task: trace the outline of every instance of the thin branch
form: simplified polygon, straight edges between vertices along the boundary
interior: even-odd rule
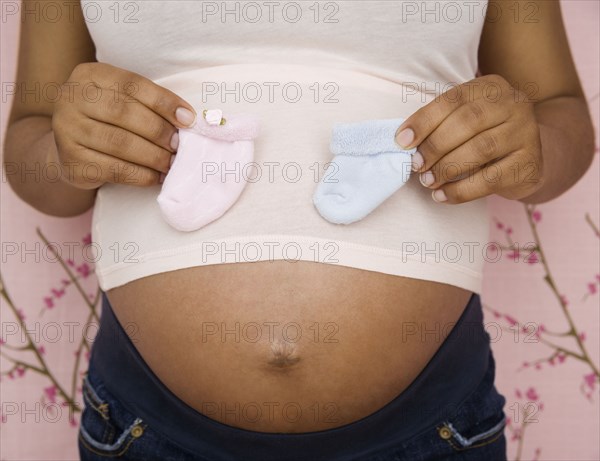
[[[19,314],[17,309],[5,288],[1,274],[0,275],[0,294],[6,301],[9,307],[15,316],[26,336],[28,343],[27,349],[31,349],[41,366],[41,368],[31,367],[30,368],[47,376],[67,403],[72,407],[75,407],[73,403],[69,398],[66,392],[54,376],[50,371],[44,359],[40,353],[31,337],[24,321]]]
[[[578,333],[574,322],[569,312],[568,308],[559,291],[550,270],[546,256],[541,244],[541,240],[537,231],[537,228],[532,216],[535,207],[524,204],[529,225],[533,234],[536,244],[537,244],[541,262],[544,268],[545,274],[544,279],[548,284],[558,300],[563,313],[569,325],[571,334],[575,339],[585,360],[589,365],[597,376],[600,376],[600,372],[596,366],[592,361]]]
[[[592,220],[588,212],[585,215],[585,218],[588,223],[594,232],[596,236],[600,237],[600,231],[599,229]]]
[[[541,341],[540,342],[556,350],[580,360],[581,360],[587,363],[586,357],[582,355],[578,355],[578,354],[562,347],[555,344],[538,335],[535,336]],[[507,327],[500,327],[502,331],[511,332],[515,331]]]
[[[59,255],[58,255],[53,247],[43,234],[38,226],[36,227],[36,232],[44,242],[51,250],[56,256],[58,261],[65,271],[70,279],[82,296],[96,320],[100,321],[96,312],[93,304],[91,304],[85,292],[72,272]]]
[[[1,356],[10,361],[15,365],[14,368],[17,368],[18,366],[22,366],[42,374],[45,374],[44,370],[28,363],[15,359],[7,354],[0,350],[0,356]]]

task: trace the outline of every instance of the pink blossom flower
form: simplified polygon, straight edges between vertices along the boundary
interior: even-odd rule
[[[88,233],[87,235],[83,237],[82,241],[84,245],[87,245],[91,244],[91,233]]]
[[[6,342],[1,336],[0,338],[0,345],[2,345],[6,343]]]
[[[564,354],[558,354],[557,358],[558,358],[559,363],[563,363],[566,359],[566,355]]]
[[[536,210],[532,213],[532,217],[533,221],[537,223],[541,221],[542,214],[541,213],[541,212]]]
[[[69,266],[73,267],[75,264],[73,260],[71,259],[67,259],[66,262]]]
[[[516,428],[513,433],[512,438],[511,436],[511,441],[514,441],[520,439],[521,435],[521,431],[520,428]]]
[[[588,291],[590,295],[596,294],[597,290],[597,287],[595,283],[588,283]]]
[[[519,389],[515,389],[515,393],[516,397],[520,399],[522,398],[522,394],[520,390]]]
[[[579,335],[579,338],[581,342],[585,341],[586,337],[586,336],[585,332],[581,332]]]
[[[83,278],[87,278],[90,273],[90,269],[88,264],[86,263],[84,263],[78,267],[77,268],[76,270],[81,274]]]
[[[61,279],[61,283],[66,286],[70,284],[71,283],[70,281],[65,279]]]
[[[59,290],[53,288],[51,291],[54,297],[58,298],[62,297],[65,293],[65,289],[63,288]]]
[[[530,387],[525,394],[527,398],[531,401],[536,401],[539,399],[539,395],[538,395],[533,387]]]
[[[45,347],[43,345],[38,348],[38,353],[39,351],[40,355],[44,355],[45,353]]]
[[[525,362],[527,361],[523,362],[522,366],[526,368],[529,367],[530,363],[529,365],[529,362]]]
[[[539,262],[539,259],[536,252],[534,251],[530,253],[526,259],[526,262],[529,264],[534,264]]]
[[[498,221],[496,225],[498,229],[503,229],[504,227],[504,225],[500,222]]]
[[[543,324],[539,324],[535,330],[534,333],[535,336],[539,338],[541,333],[544,333],[546,330],[544,325]]]
[[[513,231],[511,227],[509,227],[506,229],[506,233],[510,235],[510,233],[511,235]]]
[[[595,387],[596,377],[595,373],[590,373],[588,374],[583,376],[585,384],[592,390],[594,390]]]
[[[541,363],[536,363],[535,365],[535,369],[537,370],[541,369]]]
[[[567,297],[566,299],[566,294],[565,296],[564,294],[560,296],[561,302],[566,306],[570,305],[569,304]]]
[[[26,317],[22,309],[18,309],[17,312],[18,315],[20,319],[24,321]]]
[[[596,281],[600,282],[600,274],[596,274],[595,279],[596,277]]]
[[[50,402],[55,403],[56,401],[57,389],[55,385],[48,387],[44,388],[44,392],[47,397],[50,401]]]
[[[548,360],[549,364],[552,366],[556,365],[555,364],[555,357],[550,357]]]
[[[518,260],[520,256],[520,254],[519,250],[515,249],[516,250],[513,250],[507,254],[507,258],[515,260]]]
[[[24,367],[20,366],[16,368],[17,375],[20,377],[24,375],[26,370]]]
[[[44,297],[43,299],[46,306],[46,308],[50,309],[54,307],[54,302],[52,297]]]

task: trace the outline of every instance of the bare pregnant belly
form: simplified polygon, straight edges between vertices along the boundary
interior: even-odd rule
[[[260,262],[193,267],[146,277],[108,291],[107,295],[118,318],[146,362],[165,385],[184,402],[212,419],[237,427],[262,432],[305,432],[335,428],[372,414],[400,394],[416,377],[439,347],[464,309],[472,292],[450,285],[313,262],[264,261]]]

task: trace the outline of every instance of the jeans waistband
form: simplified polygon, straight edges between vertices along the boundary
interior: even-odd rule
[[[275,461],[301,461],[310,460],[344,461],[357,459],[399,444],[431,427],[457,409],[482,380],[488,367],[490,351],[490,338],[483,326],[483,315],[479,294],[473,293],[464,311],[436,353],[412,383],[387,405],[370,415],[352,423],[333,429],[304,433],[264,433],[237,428],[214,420],[200,413],[175,396],[158,378],[145,362],[116,318],[105,294],[103,293],[100,327],[92,348],[91,363],[109,391],[131,412],[141,418],[152,428],[185,449],[214,461],[246,460]]]

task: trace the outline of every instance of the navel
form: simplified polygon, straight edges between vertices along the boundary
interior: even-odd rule
[[[298,363],[300,359],[298,356],[296,345],[283,340],[276,339],[270,344],[271,356],[267,363],[268,363],[269,367],[282,370],[286,370]]]

